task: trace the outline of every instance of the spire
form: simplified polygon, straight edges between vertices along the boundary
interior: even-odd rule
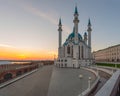
[[[88,26],[91,26],[91,22],[89,17],[88,24]]]
[[[58,31],[61,32],[62,32],[62,27],[61,18],[59,18],[59,21],[58,28],[59,26]]]
[[[88,27],[87,31],[90,32],[92,31],[91,26],[91,22],[89,17],[88,23]]]
[[[61,17],[59,20],[59,25],[62,25],[61,21]]]
[[[77,5],[75,6],[75,10],[74,14],[78,14]]]

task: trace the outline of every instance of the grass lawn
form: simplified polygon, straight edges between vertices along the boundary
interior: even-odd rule
[[[111,67],[115,67],[115,64],[103,63],[95,63],[99,66],[106,66]],[[116,67],[119,68],[120,68],[120,64],[116,64]]]

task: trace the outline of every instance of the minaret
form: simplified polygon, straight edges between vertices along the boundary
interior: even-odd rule
[[[75,34],[75,38],[74,38],[76,45],[78,42],[78,25],[79,21],[78,16],[79,16],[77,8],[77,5],[75,8],[74,17],[74,21],[73,19],[75,29],[75,33],[73,34]]]
[[[58,57],[61,57],[61,52],[62,40],[62,26],[61,19],[60,17],[58,26],[59,38],[58,42],[59,44],[58,53]]]
[[[87,33],[85,31],[84,36],[84,40],[87,45]]]
[[[88,21],[88,30],[87,28],[88,34],[88,45],[91,49],[91,31],[92,31],[90,19]]]
[[[88,41],[89,53],[88,52],[89,56],[89,59],[91,59],[91,31],[92,31],[90,19],[88,21],[88,30],[87,28],[88,34]]]

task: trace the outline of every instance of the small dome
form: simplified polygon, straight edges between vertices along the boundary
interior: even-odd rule
[[[83,34],[87,36],[87,33],[86,32]]]

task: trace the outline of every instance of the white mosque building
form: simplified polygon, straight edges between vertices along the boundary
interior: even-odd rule
[[[73,23],[74,23],[73,31],[68,37],[64,43],[62,45],[62,26],[61,19],[59,19],[59,24],[58,26],[59,38],[58,42],[59,41],[58,53],[58,57],[59,58],[55,59],[54,64],[59,67],[67,67],[80,68],[78,67],[83,66],[90,65],[92,62],[91,47],[91,33],[92,29],[91,28],[91,23],[89,18],[88,24],[88,28],[86,33],[85,31],[83,38],[81,35],[78,31],[79,27],[78,29],[79,18],[78,20],[79,13],[78,15],[77,5],[75,8],[74,17]]]

